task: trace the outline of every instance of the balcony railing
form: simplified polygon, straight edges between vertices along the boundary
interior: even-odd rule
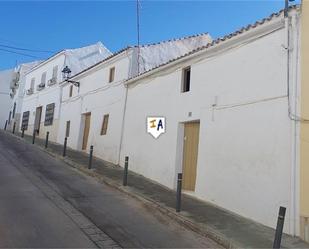
[[[45,88],[45,83],[39,83],[41,84],[37,85],[37,91],[39,91]]]
[[[57,83],[57,79],[58,78],[54,77],[49,80],[48,81],[47,85],[49,86],[53,85]]]
[[[28,95],[34,94],[33,93],[33,89],[31,88],[27,90],[26,93]]]

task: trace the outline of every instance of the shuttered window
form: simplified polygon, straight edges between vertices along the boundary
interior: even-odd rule
[[[107,115],[104,115],[103,120],[101,131],[101,135],[106,135],[108,126],[109,114],[105,114]]]
[[[30,89],[34,90],[35,80],[35,78],[32,78],[31,81]]]
[[[44,126],[48,126],[53,124],[54,111],[55,107],[55,103],[51,103],[51,104],[46,105],[45,117]]]
[[[16,108],[16,102],[14,102],[13,111],[12,119],[13,118],[15,118]]]
[[[53,68],[53,72],[52,77],[53,78],[57,79],[58,70],[58,66],[54,66]]]
[[[44,84],[46,83],[46,77],[47,73],[45,72],[44,72],[41,77],[41,83]]]
[[[25,130],[27,130],[28,126],[29,119],[30,113],[30,111],[25,111],[27,112],[23,112],[22,121],[22,126],[21,128]]]
[[[73,91],[73,85],[70,85],[69,92],[69,97],[72,97]]]

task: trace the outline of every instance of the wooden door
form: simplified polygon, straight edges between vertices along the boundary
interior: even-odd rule
[[[88,138],[89,134],[90,126],[91,113],[87,113],[86,115],[85,113],[85,121],[84,130],[83,139],[82,150],[86,150],[87,146]]]
[[[35,121],[34,126],[35,131],[36,129],[37,134],[39,134],[41,119],[42,110],[42,106],[38,107],[36,109]]]
[[[199,122],[188,122],[190,123],[185,123],[184,128],[184,136],[183,159],[183,178],[182,187],[184,190],[193,191],[195,190],[196,179],[197,163],[198,154],[199,134],[199,126],[200,126]]]

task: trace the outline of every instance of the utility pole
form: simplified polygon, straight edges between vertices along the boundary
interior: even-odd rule
[[[136,0],[136,4],[137,18],[137,51],[138,49],[137,54],[137,73],[139,76],[140,72],[140,11],[139,0]]]

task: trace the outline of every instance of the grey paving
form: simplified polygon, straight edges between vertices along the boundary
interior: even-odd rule
[[[10,152],[2,139],[0,139],[0,248],[16,248],[20,247],[27,248],[29,247],[34,248],[38,247],[41,248],[47,247],[60,248],[96,248],[96,246],[68,215],[56,206],[54,202],[49,199],[36,183],[34,185],[34,179],[27,176],[23,173],[15,163],[17,158]]]
[[[48,193],[51,197],[53,190],[61,200],[54,200],[53,197],[49,201],[65,216],[70,218],[82,232],[86,238],[90,238],[96,245],[101,247],[150,248],[216,248],[220,246],[211,240],[190,231],[184,228],[158,212],[149,211],[146,206],[142,203],[117,190],[99,182],[93,178],[85,175],[76,170],[67,166],[62,160],[58,160],[44,152],[36,146],[29,144],[30,138],[26,137],[24,142],[0,130],[0,143],[1,153],[6,160],[12,161],[15,166],[22,169],[20,179],[27,176],[24,170],[40,179],[42,185],[46,186],[52,192]],[[68,156],[75,156],[87,161],[87,156],[73,151],[68,151]],[[55,240],[49,237],[49,233],[45,233],[41,236],[48,238],[44,246],[57,247],[57,245],[52,244],[48,245],[48,242]],[[56,214],[50,217],[54,223],[66,221]],[[61,153],[61,146],[51,144],[50,150],[54,148],[54,153]],[[7,202],[3,212],[8,212],[13,215],[10,211],[11,205]],[[39,221],[33,217],[34,213],[29,219],[34,226]],[[27,229],[27,224],[22,224],[21,229],[16,229],[21,233]],[[42,229],[44,231],[49,230],[49,224],[44,223]],[[37,144],[43,144],[43,141],[37,139]],[[28,205],[36,206],[35,200]],[[42,216],[49,216],[47,211]],[[1,211],[0,213],[0,219],[3,219]],[[12,234],[4,237],[11,238]],[[18,245],[25,247],[22,242]],[[19,203],[20,208],[24,203]],[[94,160],[95,164],[100,160]],[[5,167],[3,171],[8,172]],[[10,179],[13,183],[16,180]],[[83,245],[79,247],[89,247]],[[78,247],[74,245],[71,247]]]

